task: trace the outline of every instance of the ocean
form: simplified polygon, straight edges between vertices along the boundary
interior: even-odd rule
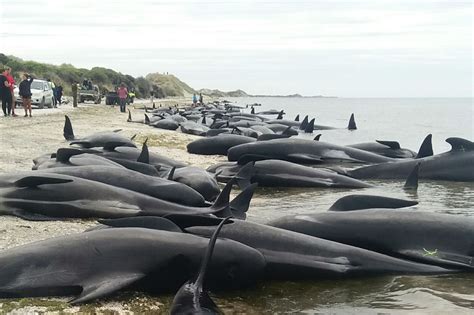
[[[474,137],[474,107],[472,98],[316,98],[253,97],[249,98],[227,98],[239,106],[257,103],[262,105],[254,108],[256,112],[273,109],[286,111],[285,119],[293,120],[298,113],[301,121],[305,115],[316,119],[316,124],[340,127],[341,129],[316,131],[311,135],[298,136],[310,139],[319,133],[323,134],[320,140],[343,145],[380,140],[390,140],[399,141],[402,147],[417,151],[426,134],[432,134],[435,154],[451,150],[445,139],[449,137],[461,137],[472,141]],[[366,278],[296,282],[276,282],[248,291],[237,293],[245,303],[244,309],[264,310],[270,313],[348,313],[427,313],[431,314],[462,313],[472,313],[474,308],[474,274],[451,274],[431,276],[390,276]],[[370,180],[375,187],[363,189],[286,189],[260,188],[256,193],[248,213],[248,220],[262,223],[285,215],[311,213],[326,211],[338,198],[351,194],[370,194],[415,200],[419,202],[412,211],[438,212],[474,218],[474,183],[452,182],[421,180],[417,192],[403,191],[403,181],[393,180]],[[346,129],[351,113],[354,113],[358,129],[352,132]],[[235,293],[228,297],[235,302]]]

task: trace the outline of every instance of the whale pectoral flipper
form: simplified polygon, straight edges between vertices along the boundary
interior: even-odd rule
[[[22,178],[14,183],[17,187],[23,188],[28,187],[35,187],[40,185],[49,184],[61,184],[73,182],[73,180],[71,179],[65,179],[52,177],[42,176],[28,176]]]
[[[87,283],[82,285],[83,289],[82,293],[76,298],[70,301],[71,304],[77,304],[87,302],[94,299],[106,296],[121,289],[126,287],[135,282],[141,279],[145,276],[143,273],[131,273],[127,274],[104,275],[104,279],[91,279],[91,283]]]
[[[290,161],[296,163],[321,163],[322,161],[321,156],[320,156],[309,154],[293,153],[295,154],[289,154],[287,155]]]

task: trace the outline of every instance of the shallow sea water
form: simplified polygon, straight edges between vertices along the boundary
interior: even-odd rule
[[[457,274],[433,276],[393,276],[366,278],[266,284],[255,290],[242,293],[241,297],[250,305],[270,313],[335,313],[339,314],[370,313],[415,313],[444,314],[449,313],[474,313],[474,274]],[[301,120],[307,113],[311,118],[316,117],[316,124],[345,128],[351,113],[355,114],[358,130],[352,132],[345,129],[314,131],[314,135],[299,135],[304,138],[311,138],[318,133],[322,134],[321,140],[339,144],[349,144],[379,140],[396,140],[404,147],[417,151],[424,137],[429,133],[433,134],[433,145],[435,154],[451,150],[445,139],[449,137],[462,137],[472,141],[474,137],[474,111],[472,99],[355,99],[333,98],[236,98],[231,100],[240,105],[262,103],[254,110],[284,109],[287,114],[284,119],[293,119],[299,113]],[[284,215],[320,212],[325,211],[339,198],[349,194],[371,194],[415,200],[419,202],[414,211],[438,212],[466,216],[474,216],[474,183],[433,181],[420,181],[418,190],[414,192],[403,191],[403,181],[389,180],[372,180],[373,188],[359,189],[282,189],[260,188],[252,201],[252,205],[248,213],[248,219],[262,223]]]
[[[365,278],[292,282],[265,282],[252,289],[238,292],[220,292],[212,296],[226,314],[279,314],[290,313],[313,314],[374,314],[378,313],[441,314],[472,314],[474,310],[474,274],[451,274],[432,276],[389,276]],[[286,109],[288,119],[293,119],[299,112],[301,119],[306,114],[317,118],[317,124],[346,127],[351,112],[355,114],[358,130],[352,131],[341,129],[322,131],[322,141],[345,144],[378,140],[398,140],[402,146],[416,151],[426,134],[432,133],[435,154],[449,150],[449,146],[444,140],[449,137],[456,136],[472,140],[474,136],[473,118],[474,114],[472,99],[354,99],[332,98],[240,98],[231,100],[241,105],[263,103],[255,110]],[[374,180],[369,182],[375,187],[362,189],[283,189],[259,188],[252,201],[247,220],[264,223],[271,219],[290,214],[300,214],[326,211],[337,199],[349,194],[372,194],[417,200],[419,204],[412,211],[431,211],[474,217],[474,183],[431,181],[421,181],[417,192],[403,191],[403,181],[388,181]],[[65,299],[0,300],[0,313],[10,309],[17,309],[17,313],[37,312],[44,303],[48,306],[43,311],[76,311],[96,313],[126,312],[130,310],[140,312],[166,313],[173,296],[150,296],[134,292],[124,292],[79,308],[70,308]],[[95,112],[78,113],[74,124],[78,134],[87,134],[91,124],[98,122]],[[61,139],[62,116],[54,116],[56,132],[49,136],[48,148],[40,148],[34,154],[39,154],[58,146],[56,139]],[[135,124],[124,127],[131,134],[154,132],[147,127]],[[24,226],[27,231],[39,226],[14,219],[11,224]],[[123,123],[114,120],[103,128],[124,128]],[[90,222],[86,225],[69,223],[79,231],[94,223]],[[203,166],[210,161],[209,157],[201,159],[191,156],[189,160],[199,160]],[[301,135],[309,139],[319,132],[315,131],[314,135]],[[185,156],[178,150],[176,155]]]

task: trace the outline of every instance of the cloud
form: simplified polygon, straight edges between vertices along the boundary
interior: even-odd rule
[[[446,86],[467,86],[465,76],[459,69],[472,67],[472,5],[465,1],[311,1],[307,0],[243,1],[150,1],[146,0],[124,1],[57,0],[11,1],[0,0],[0,50],[20,57],[59,64],[66,62],[81,66],[102,65],[136,75],[162,70],[181,73],[183,81],[200,75],[202,82],[217,88],[224,84],[218,76],[231,72],[243,74],[253,70],[261,82],[254,82],[251,88],[263,90],[256,93],[264,93],[273,80],[275,71],[285,68],[290,76],[303,78],[299,83],[306,94],[318,94],[306,78],[315,77],[322,78],[331,76],[339,70],[341,76],[364,67],[370,72],[382,68],[392,72],[394,65],[411,70],[423,82],[431,79],[422,75],[424,64],[443,68]],[[246,85],[247,78],[233,75],[225,80],[225,86],[241,87]],[[353,89],[349,86],[340,86],[341,92],[332,94],[340,95]],[[373,83],[370,79],[358,73],[360,82]],[[360,87],[360,93],[371,93],[374,89]],[[471,93],[470,88],[464,88],[465,95]],[[291,69],[298,69],[299,75],[295,75]],[[314,74],[313,69],[321,70]]]

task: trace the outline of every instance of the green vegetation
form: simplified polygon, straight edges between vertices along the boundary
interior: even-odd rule
[[[152,90],[156,98],[175,97],[190,97],[194,93],[201,93],[206,96],[211,97],[248,96],[245,92],[239,90],[227,93],[216,90],[205,89],[197,91],[192,88],[171,74],[150,73],[145,77],[140,77],[134,78],[133,76],[114,71],[114,70],[101,67],[95,67],[91,69],[77,68],[72,65],[68,64],[55,65],[23,60],[13,56],[8,56],[0,53],[0,67],[7,65],[13,69],[13,75],[16,81],[20,82],[21,75],[25,72],[32,74],[34,77],[44,79],[51,79],[57,86],[62,85],[65,94],[71,94],[71,86],[74,82],[81,83],[85,78],[91,79],[93,83],[98,85],[100,89],[104,94],[109,91],[113,91],[120,83],[124,82],[129,89],[134,89],[139,98],[149,98]]]

